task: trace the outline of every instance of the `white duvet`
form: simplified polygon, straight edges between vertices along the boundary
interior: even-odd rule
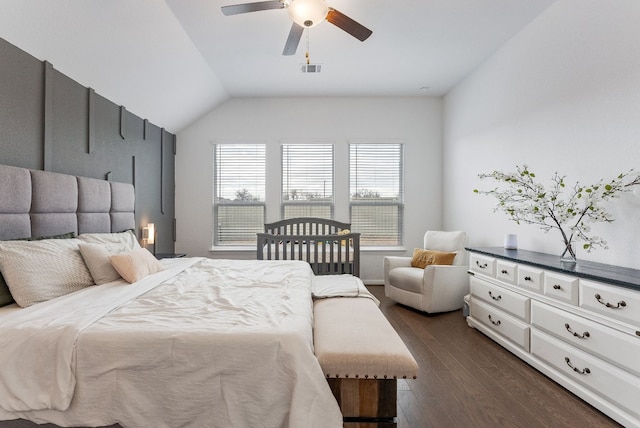
[[[126,427],[341,427],[342,417],[312,350],[312,330],[311,271],[307,263],[294,261],[238,261],[203,259],[171,260],[172,268],[131,285],[120,281],[91,288],[0,316],[0,419],[22,418],[61,425],[107,425],[118,423]]]

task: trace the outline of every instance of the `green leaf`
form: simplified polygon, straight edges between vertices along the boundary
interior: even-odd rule
[[[590,244],[589,243],[585,243],[584,245],[583,243],[583,248],[586,250],[590,248]]]

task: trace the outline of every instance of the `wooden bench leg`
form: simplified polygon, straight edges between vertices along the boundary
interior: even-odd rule
[[[342,378],[327,378],[328,382],[342,412],[345,422],[369,421],[374,422],[393,422],[397,414],[397,379],[364,379]]]

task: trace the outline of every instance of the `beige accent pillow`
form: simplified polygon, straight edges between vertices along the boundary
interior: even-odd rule
[[[26,307],[76,291],[94,284],[93,279],[84,262],[78,248],[79,239],[47,239],[39,241],[6,241],[0,242],[0,268],[12,295],[17,304],[22,307]]]
[[[411,262],[411,266],[424,269],[426,266],[433,265],[451,265],[457,253],[455,252],[443,252],[431,250],[427,250],[415,248],[414,250],[413,257]]]
[[[126,244],[109,244],[89,243],[83,242],[79,244],[80,252],[94,280],[95,284],[100,285],[121,279],[120,275],[113,267],[110,260],[111,255],[122,253],[130,250]]]
[[[162,265],[146,248],[140,248],[110,256],[110,261],[115,270],[128,282],[131,283],[138,281],[151,274],[165,270]]]

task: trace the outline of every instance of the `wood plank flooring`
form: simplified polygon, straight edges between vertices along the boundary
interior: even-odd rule
[[[478,331],[467,326],[461,310],[449,313],[429,315],[398,304],[384,297],[383,286],[367,286],[381,301],[380,308],[401,337],[418,362],[420,375],[414,380],[399,380],[397,428],[450,427],[516,427],[521,428],[554,427],[620,427],[617,423],[525,363]]]

